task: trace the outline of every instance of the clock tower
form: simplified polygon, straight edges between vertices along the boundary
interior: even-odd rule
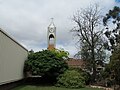
[[[54,50],[56,45],[56,28],[53,21],[53,17],[52,20],[49,26],[48,27],[47,37],[48,41],[48,50]]]

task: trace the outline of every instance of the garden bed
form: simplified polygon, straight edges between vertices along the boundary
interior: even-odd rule
[[[88,87],[84,88],[76,89],[62,88],[53,86],[34,86],[30,85],[26,85],[24,86],[20,86],[13,89],[11,90],[102,90],[104,89],[92,88]]]

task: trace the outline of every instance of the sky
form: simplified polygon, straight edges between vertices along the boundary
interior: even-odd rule
[[[0,0],[0,27],[12,37],[26,48],[29,50],[33,49],[35,51],[39,51],[43,49],[47,49],[47,29],[51,21],[51,18],[54,18],[54,23],[56,27],[56,48],[60,49],[61,48],[62,48],[70,53],[70,57],[74,56],[74,54],[78,51],[76,47],[76,41],[70,31],[73,28],[74,24],[72,20],[72,17],[74,13],[82,8],[85,8],[91,4],[93,4],[98,3],[100,7],[102,10],[103,16],[109,10],[113,8],[114,5],[120,6],[120,0]]]

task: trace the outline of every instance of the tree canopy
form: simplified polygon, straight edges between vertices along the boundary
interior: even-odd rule
[[[111,75],[110,76],[114,77],[114,79],[116,83],[116,84],[120,85],[120,47],[118,50],[114,51],[110,59],[110,63],[109,64],[111,72]]]
[[[107,66],[105,70],[106,78],[110,77],[108,78],[115,84],[116,84],[120,85],[120,76],[119,78],[120,74],[120,7],[115,6],[112,10],[109,10],[109,11],[103,19],[103,23],[105,27],[105,36],[106,36],[108,40],[105,44],[106,49],[110,50],[112,53],[111,53],[112,55],[110,57],[110,61]]]
[[[33,53],[33,52],[29,54],[28,59],[27,61],[26,59],[24,70],[26,73],[27,71],[31,72],[32,75],[39,75],[43,77],[50,78],[48,79],[53,78],[55,80],[57,76],[65,71],[68,67],[67,63],[65,62],[64,57],[67,57],[68,53],[67,55],[67,52],[58,50],[56,51],[42,50],[44,51],[41,51]]]
[[[108,42],[105,43],[105,47],[109,50],[114,51],[116,48],[117,50],[117,47],[120,43],[120,7],[115,6],[112,10],[109,10],[109,11],[103,19],[103,23],[106,28],[105,34],[108,39]]]

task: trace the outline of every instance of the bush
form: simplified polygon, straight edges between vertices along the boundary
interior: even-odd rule
[[[26,60],[24,70],[26,72],[31,72],[32,75],[39,75],[43,77],[49,81],[52,81],[53,79],[53,83],[55,81],[57,77],[65,71],[68,67],[68,66],[64,59],[63,60],[64,54],[63,57],[58,55],[62,52],[55,51],[43,50],[44,51],[40,51],[35,53],[30,53],[28,57],[28,60]]]
[[[69,70],[74,70],[78,71],[85,80],[85,84],[88,85],[90,84],[91,76],[88,72],[84,71],[80,68],[75,68],[77,67],[73,68],[75,67],[70,67]]]
[[[64,87],[69,88],[79,88],[84,87],[85,83],[85,81],[81,74],[77,71],[75,70],[69,70],[65,71],[65,73],[60,75],[58,78],[58,80],[56,86]]]

